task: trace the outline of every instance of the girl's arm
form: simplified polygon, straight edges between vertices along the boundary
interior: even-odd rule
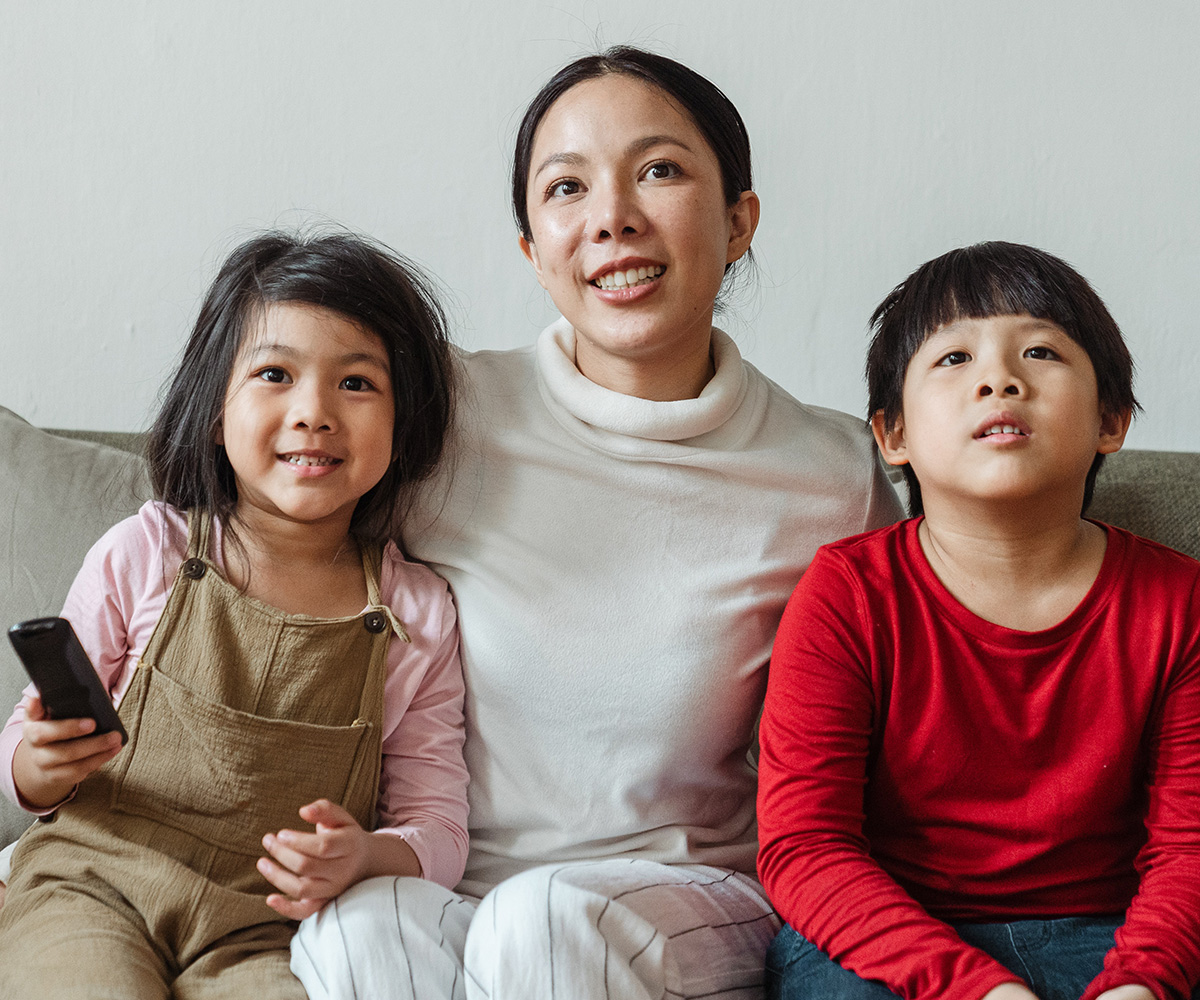
[[[412,643],[391,640],[385,689],[384,732],[379,808],[380,827],[373,833],[364,832],[343,809],[328,802],[311,803],[301,810],[301,817],[318,828],[313,832],[286,830],[263,838],[269,857],[260,859],[259,871],[282,892],[268,897],[268,904],[291,919],[302,919],[360,879],[385,874],[422,876],[451,888],[461,879],[466,860],[467,772],[462,758],[464,689],[459,655],[456,614],[446,584],[427,568],[404,562],[392,545],[385,553],[381,594],[408,628]]]
[[[822,548],[806,572],[785,611],[772,654],[765,707],[760,730],[759,795],[760,877],[779,913],[804,937],[862,978],[880,980],[901,997],[978,1000],[998,988],[997,996],[1015,993],[1018,977],[982,952],[965,944],[948,925],[933,918],[872,859],[863,832],[867,765],[875,722],[877,694],[869,641],[871,629],[880,627],[863,606],[852,570],[838,556]]]
[[[143,633],[152,628],[164,604],[168,585],[161,571],[165,532],[163,507],[147,503],[138,514],[115,525],[90,549],[69,591],[62,613],[72,625],[103,684],[115,700],[128,684],[133,662],[130,652],[131,633]],[[0,734],[0,787],[11,800],[37,814],[48,814],[68,797],[75,783],[116,752],[100,753],[98,761],[79,774],[34,790],[33,801],[20,797],[14,768],[23,770],[22,790],[29,786],[29,752],[36,742],[43,764],[55,769],[68,759],[89,758],[86,744],[108,742],[104,736],[75,740],[65,733],[74,723],[42,721],[36,689],[30,685]],[[50,750],[49,744],[65,739],[81,752],[61,746],[58,753]],[[26,722],[26,704],[31,707],[31,718]],[[38,774],[45,769],[34,764]]]

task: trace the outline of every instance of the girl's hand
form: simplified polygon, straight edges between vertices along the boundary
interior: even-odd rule
[[[14,752],[12,771],[15,785],[23,804],[36,809],[48,809],[62,803],[82,780],[117,754],[121,748],[120,734],[115,732],[91,736],[97,723],[91,718],[49,720],[39,697],[34,695],[24,698],[24,718],[21,741]]]
[[[286,918],[301,920],[320,909],[325,903],[362,879],[378,875],[420,875],[420,865],[411,848],[398,835],[366,833],[347,810],[323,798],[300,808],[300,817],[317,828],[312,834],[287,829],[264,837],[263,844],[270,857],[259,858],[257,869],[280,892],[267,895],[266,903]]]

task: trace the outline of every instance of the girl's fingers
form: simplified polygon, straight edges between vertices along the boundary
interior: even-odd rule
[[[304,820],[312,824],[331,828],[358,825],[354,817],[341,806],[326,799],[319,799],[300,808],[299,813]]]
[[[266,899],[267,905],[289,919],[302,920],[316,912],[322,907],[327,900],[311,900],[307,899],[295,900],[279,894],[269,894]]]

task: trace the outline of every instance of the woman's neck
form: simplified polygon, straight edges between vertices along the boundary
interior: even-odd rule
[[[599,350],[585,337],[577,336],[575,362],[577,369],[589,380],[611,391],[652,401],[671,401],[697,398],[712,378],[715,371],[710,334],[707,339],[686,351],[672,350],[646,356],[625,356]]]

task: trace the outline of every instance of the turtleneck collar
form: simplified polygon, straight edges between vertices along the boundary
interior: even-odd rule
[[[647,441],[672,442],[694,438],[717,429],[735,413],[746,395],[748,378],[740,353],[731,338],[715,326],[712,331],[712,348],[715,373],[697,398],[683,400],[653,401],[612,391],[589,380],[575,367],[576,333],[566,319],[560,319],[543,331],[536,344],[536,360],[539,377],[549,401],[565,415],[603,432]]]

